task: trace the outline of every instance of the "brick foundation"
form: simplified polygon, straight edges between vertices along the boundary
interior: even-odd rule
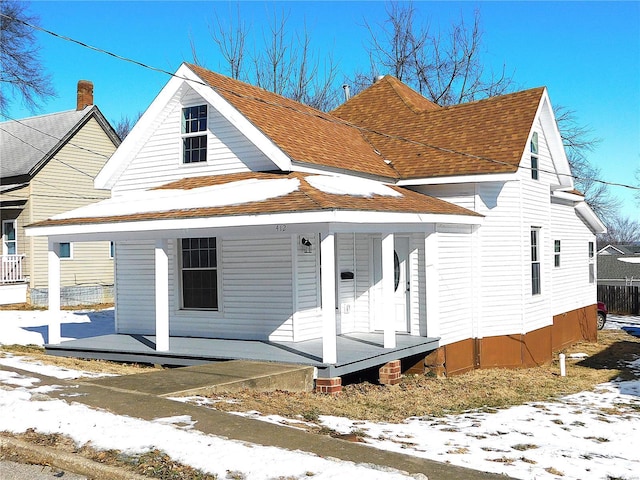
[[[389,362],[379,369],[379,383],[386,385],[394,385],[400,382],[401,378],[401,360],[395,360],[390,362]]]
[[[316,379],[315,393],[319,393],[332,394],[339,394],[342,390],[342,381],[341,377],[334,377],[330,378],[320,378]]]

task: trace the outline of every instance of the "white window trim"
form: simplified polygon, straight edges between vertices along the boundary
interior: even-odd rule
[[[591,241],[588,244],[588,266],[589,284],[593,284],[596,283],[595,258],[596,257],[595,250],[595,242]]]
[[[562,247],[561,244],[561,240],[554,240],[554,268],[560,268],[562,264],[561,259],[561,251]],[[556,247],[557,245],[558,249],[556,251]]]
[[[210,107],[208,103],[197,102],[199,103],[187,104],[183,104],[180,109],[180,138],[179,140],[180,156],[179,162],[181,167],[188,168],[195,165],[207,164],[209,160],[209,149],[210,141],[209,128],[210,122],[209,117],[210,111]],[[207,111],[206,122],[206,127],[204,131],[186,133],[182,132],[184,110],[188,108],[198,107],[199,106],[206,106]],[[205,160],[203,161],[184,163],[184,142],[185,138],[196,137],[200,137],[205,136],[207,140],[207,147],[205,151]]]
[[[222,298],[222,283],[221,244],[220,237],[212,237],[216,239],[216,255],[217,297],[217,308],[206,308],[184,307],[182,264],[182,240],[188,238],[201,238],[199,237],[185,237],[177,239],[176,244],[177,289],[177,295],[176,302],[178,314],[198,314],[198,312],[207,317],[221,315],[223,310],[222,307],[223,303]]]
[[[61,242],[60,245],[67,243],[69,244],[69,256],[67,257],[62,257],[60,254],[60,260],[62,261],[66,261],[73,260],[74,258],[74,246],[73,242]]]
[[[533,132],[530,144],[530,157],[531,179],[538,181],[540,177],[539,164],[539,148],[538,143],[539,137],[537,132]]]
[[[8,241],[6,238],[6,230],[5,225],[11,224],[15,233],[15,240],[10,241],[15,245],[15,255],[19,254],[18,235],[18,226],[17,219],[12,219],[10,220],[3,220],[2,222],[1,231],[2,249],[0,253],[3,255],[9,255],[7,245]]]
[[[537,296],[542,294],[542,282],[541,241],[541,227],[531,227],[530,232],[530,240],[529,245],[530,249],[531,279],[531,296]],[[534,281],[534,274],[533,276],[534,265],[538,265],[538,274],[537,289]],[[534,261],[534,247],[533,240],[534,232],[536,237],[535,254],[536,259]]]

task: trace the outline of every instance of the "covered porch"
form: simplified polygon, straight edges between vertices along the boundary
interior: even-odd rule
[[[298,342],[275,342],[269,341],[171,337],[168,350],[158,351],[156,336],[142,335],[112,334],[45,345],[46,353],[57,356],[76,357],[125,362],[160,364],[176,366],[189,366],[218,361],[235,360],[265,361],[292,364],[308,365],[317,368],[317,378],[339,377],[381,366],[393,360],[400,360],[416,356],[423,356],[440,346],[437,338],[422,337],[407,335],[398,335],[395,348],[384,348],[383,333],[356,333],[336,336],[337,359],[335,363],[325,363],[322,358],[322,338]]]
[[[177,364],[242,358],[314,365],[320,377],[341,376],[437,349],[439,336],[438,271],[438,223],[478,225],[482,218],[470,211],[424,195],[369,181],[298,174],[277,175],[252,173],[188,179],[137,194],[133,199],[124,194],[28,227],[27,235],[43,235],[49,238],[49,346],[50,353],[157,363]],[[60,242],[110,240],[116,244],[116,335],[61,344],[60,327],[55,318],[60,308]],[[264,199],[250,199],[254,191],[277,190]],[[247,201],[227,199],[231,191]]]

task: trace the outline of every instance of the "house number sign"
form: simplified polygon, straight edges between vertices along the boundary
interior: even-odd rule
[[[279,224],[275,226],[276,231],[279,232],[285,232],[287,229],[287,225],[283,224]]]

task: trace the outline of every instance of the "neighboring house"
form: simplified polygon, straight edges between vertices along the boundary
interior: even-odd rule
[[[640,286],[640,245],[607,245],[598,252],[597,260],[598,268],[598,285],[621,286]]]
[[[0,268],[0,304],[22,303],[28,300],[35,305],[47,305],[48,263],[48,247],[46,238],[26,237],[23,230],[26,225],[46,219],[56,214],[110,197],[110,191],[94,189],[93,180],[120,143],[118,136],[93,102],[93,85],[86,81],[79,81],[77,109],[73,110],[0,123],[0,203],[2,246]],[[79,244],[69,241],[61,244],[61,277],[64,304],[94,303],[112,301],[113,263],[109,241],[92,242]]]
[[[546,89],[539,88],[442,109],[389,75],[330,113],[324,113],[269,92],[186,63],[179,68],[96,178],[96,187],[111,189],[112,198],[32,225],[27,235],[49,237],[52,269],[57,268],[59,242],[105,240],[116,241],[116,335],[59,344],[59,330],[52,324],[48,349],[51,353],[151,361],[175,363],[221,358],[259,358],[259,352],[272,352],[261,359],[279,360],[291,353],[298,362],[316,365],[321,381],[332,382],[341,375],[410,357],[419,371],[425,364],[454,373],[480,367],[537,365],[551,360],[552,352],[580,339],[596,339],[596,282],[595,235],[605,229],[575,188]],[[52,276],[50,290],[55,291],[57,279]]]

